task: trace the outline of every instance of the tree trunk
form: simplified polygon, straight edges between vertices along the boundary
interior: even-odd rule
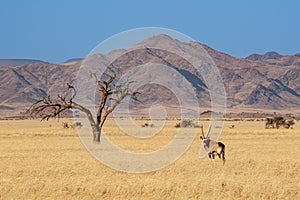
[[[101,128],[99,126],[95,126],[95,130],[93,127],[93,141],[100,143],[101,133]]]
[[[73,103],[73,108],[76,109],[77,109],[85,113],[86,113],[87,116],[89,121],[92,128],[93,136],[93,141],[98,142],[100,142],[101,133],[101,129],[98,122],[95,122],[91,113],[90,110],[89,110],[82,106],[74,102]]]

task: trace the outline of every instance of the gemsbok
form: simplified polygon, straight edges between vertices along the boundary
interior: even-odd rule
[[[203,125],[201,125],[202,136],[200,136],[200,138],[203,142],[203,144],[204,148],[208,155],[211,160],[213,160],[215,157],[215,155],[218,155],[219,158],[223,160],[223,164],[225,164],[225,145],[221,142],[216,141],[209,138],[209,131],[206,136],[204,136]]]

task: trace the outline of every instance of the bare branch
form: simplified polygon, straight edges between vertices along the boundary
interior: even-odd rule
[[[50,94],[46,97],[44,97],[31,105],[29,109],[26,111],[32,116],[36,116],[41,117],[42,120],[47,120],[51,118],[59,117],[59,114],[66,110],[74,108],[73,107],[72,102],[76,95],[76,91],[74,87],[74,86],[69,83],[67,83],[68,89],[61,94],[58,94],[56,99],[51,99]],[[70,94],[70,89],[73,94],[68,99],[68,91]]]
[[[100,81],[98,79],[96,75],[97,74],[93,74],[96,80],[96,82],[99,88],[99,90],[102,94],[101,99],[101,101],[98,108],[97,113],[97,121],[100,125],[102,116],[108,97],[109,96],[113,94],[112,90],[112,86],[111,86],[113,82],[116,78],[116,74],[114,72],[113,76],[110,76],[109,74],[109,80],[107,81],[104,80]],[[107,112],[106,110],[105,112]],[[101,128],[101,125],[100,126]]]
[[[112,90],[112,94],[115,96],[110,98],[112,105],[104,111],[103,117],[100,118],[100,123],[99,121],[100,127],[102,127],[107,118],[109,114],[113,112],[116,107],[122,102],[125,97],[130,96],[135,100],[138,101],[137,96],[141,93],[139,92],[132,92],[130,88],[130,84],[134,83],[134,81],[128,81],[128,80],[125,82],[115,86],[113,92]]]
[[[59,117],[60,114],[66,110],[75,109],[79,110],[85,113],[87,116],[93,131],[93,140],[99,142],[100,142],[101,129],[100,129],[99,125],[100,124],[95,122],[91,113],[89,110],[73,101],[77,93],[75,88],[71,83],[67,83],[67,89],[62,94],[58,94],[56,99],[52,99],[49,94],[47,97],[44,97],[31,105],[29,109],[27,111],[31,116],[40,117],[41,117],[41,120],[48,120],[51,118]]]
[[[90,75],[95,76],[96,83],[101,93],[101,100],[98,107],[97,114],[97,120],[95,121],[90,111],[81,105],[80,105],[73,101],[76,96],[77,92],[75,88],[72,83],[66,83],[67,87],[66,90],[59,94],[57,94],[56,98],[52,98],[49,94],[47,97],[43,97],[39,100],[31,105],[27,112],[32,116],[41,117],[42,120],[48,120],[51,118],[59,117],[63,112],[67,110],[76,109],[84,112],[87,116],[93,131],[93,140],[100,142],[101,129],[109,114],[113,112],[118,105],[123,101],[125,97],[129,96],[134,100],[138,101],[138,96],[140,93],[136,91],[134,92],[130,89],[130,85],[135,82],[128,80],[118,85],[113,84],[117,77],[116,73],[113,72],[113,75],[108,75],[108,80],[99,80],[95,73]],[[111,105],[110,106],[106,105],[109,98]]]

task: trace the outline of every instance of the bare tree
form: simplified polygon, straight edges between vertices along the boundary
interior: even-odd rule
[[[121,84],[115,85],[114,83],[116,79],[116,75],[115,72],[112,76],[108,76],[108,80],[98,80],[97,76],[94,74],[98,88],[101,93],[101,99],[97,111],[96,116],[97,116],[95,121],[90,110],[79,104],[74,101],[77,93],[76,89],[72,83],[67,83],[67,88],[62,94],[58,94],[56,98],[51,98],[50,95],[39,100],[33,104],[31,106],[27,111],[31,116],[39,117],[43,120],[47,120],[51,118],[59,117],[62,112],[69,110],[77,110],[81,111],[86,114],[92,129],[93,135],[93,141],[100,142],[101,131],[104,124],[109,114],[113,112],[115,108],[119,105],[126,96],[131,96],[134,100],[138,101],[137,96],[140,93],[131,91],[130,86],[133,82],[128,80]],[[112,101],[111,102],[110,106],[106,105],[108,100]]]

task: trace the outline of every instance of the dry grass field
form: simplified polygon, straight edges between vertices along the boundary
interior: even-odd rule
[[[1,187],[0,199],[136,199],[300,199],[300,122],[296,122],[294,129],[264,129],[264,121],[230,121],[226,123],[220,140],[226,144],[226,162],[224,166],[218,158],[213,164],[207,157],[199,159],[199,153],[201,142],[199,138],[200,130],[189,149],[178,160],[167,167],[157,171],[141,174],[131,174],[114,170],[104,165],[90,155],[83,145],[75,130],[62,128],[63,119],[44,122],[36,120],[0,120],[0,165]],[[148,142],[143,139],[142,146],[138,139],[132,139],[128,137],[123,137],[123,133],[116,127],[113,120],[108,120],[105,125],[106,132],[120,147],[134,151],[150,151],[168,142],[177,130],[173,127],[177,121],[168,121],[164,130]],[[206,129],[209,122],[203,122]],[[235,125],[235,129],[230,129],[230,125]],[[143,124],[142,120],[136,122]]]

